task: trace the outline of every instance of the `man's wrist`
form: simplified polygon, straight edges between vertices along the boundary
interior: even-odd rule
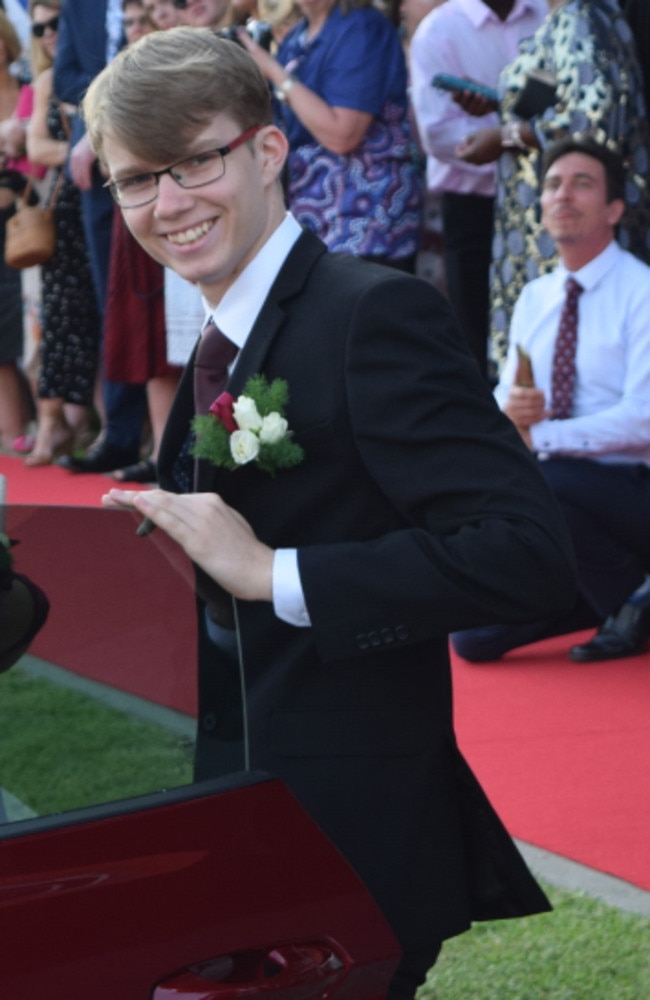
[[[524,151],[529,149],[522,133],[522,123],[518,121],[513,121],[506,124],[501,127],[501,145],[503,149],[516,149]]]
[[[281,102],[286,103],[293,88],[298,81],[296,77],[289,73],[274,89],[275,96]]]

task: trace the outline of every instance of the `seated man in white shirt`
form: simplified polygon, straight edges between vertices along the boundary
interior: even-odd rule
[[[550,148],[546,156],[541,200],[543,224],[556,241],[561,262],[555,271],[526,285],[513,313],[509,356],[496,392],[497,400],[539,460],[540,468],[560,503],[570,530],[578,562],[581,604],[564,617],[515,628],[500,626],[457,634],[453,639],[457,651],[470,661],[494,659],[513,647],[601,622],[598,632],[588,643],[571,647],[569,657],[580,662],[634,655],[645,649],[650,628],[650,383],[650,268],[619,247],[614,233],[624,208],[623,168],[617,156],[589,139],[567,139]],[[566,287],[571,278],[578,282],[574,348],[565,341],[571,318],[564,315]],[[532,371],[523,376],[519,358],[520,347],[530,356]],[[560,363],[557,359],[558,349],[565,353]]]

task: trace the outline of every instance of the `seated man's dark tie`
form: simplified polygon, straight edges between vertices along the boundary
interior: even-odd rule
[[[576,357],[578,326],[578,298],[584,289],[574,278],[569,277],[565,283],[566,297],[561,316],[559,329],[555,344],[552,365],[552,397],[551,401],[552,419],[567,419],[572,415],[576,376]]]

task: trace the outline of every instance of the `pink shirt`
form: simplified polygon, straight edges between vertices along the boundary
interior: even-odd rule
[[[458,161],[454,149],[465,137],[481,128],[500,125],[497,112],[479,118],[468,115],[453,101],[451,95],[431,86],[431,80],[436,73],[444,72],[496,87],[500,73],[517,55],[520,40],[532,36],[548,11],[547,0],[516,0],[506,21],[502,21],[483,0],[449,0],[427,14],[418,27],[411,42],[411,98],[423,147],[428,156],[427,179],[429,191],[494,195],[496,183],[496,168],[494,164],[479,166]]]
[[[31,85],[23,85],[20,90],[17,105],[14,114],[15,117],[27,123],[31,117],[33,109],[33,89]],[[47,173],[47,167],[33,165],[25,156],[17,158],[14,158],[7,161],[7,167],[14,169],[26,175],[32,174],[38,179],[42,179]]]

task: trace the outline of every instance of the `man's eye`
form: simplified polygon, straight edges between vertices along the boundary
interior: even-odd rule
[[[118,187],[122,192],[135,191],[148,187],[151,183],[154,175],[150,174],[143,174],[135,175],[121,179],[117,183]]]
[[[183,165],[187,168],[192,169],[200,168],[210,164],[218,160],[221,154],[211,151],[209,152],[199,153],[185,161]]]

